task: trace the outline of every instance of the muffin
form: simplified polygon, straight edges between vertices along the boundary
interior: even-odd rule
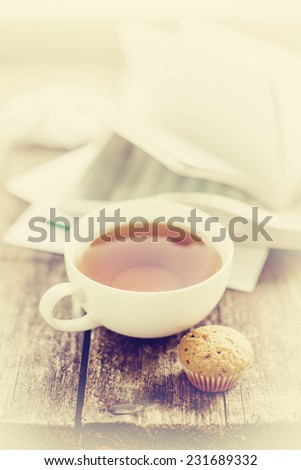
[[[178,355],[188,379],[193,386],[203,391],[210,392],[221,392],[230,389],[236,384],[244,370],[251,365],[253,357],[253,349],[248,339],[241,333],[233,328],[217,325],[208,325],[193,330],[184,336],[181,340],[178,349]]]

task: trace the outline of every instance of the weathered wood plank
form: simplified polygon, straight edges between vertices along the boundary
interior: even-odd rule
[[[9,450],[23,450],[44,450],[49,449],[64,450],[77,449],[79,448],[80,438],[78,430],[70,427],[61,426],[45,426],[21,424],[0,424],[0,449]]]
[[[268,424],[301,422],[301,380],[300,369],[301,347],[301,253],[272,251],[261,276],[260,281],[255,291],[251,296],[232,291],[228,291],[220,304],[221,320],[223,324],[237,328],[249,337],[254,348],[255,354],[253,365],[242,379],[239,386],[226,393],[227,413],[227,421],[229,425],[244,424]]]
[[[300,445],[301,423],[293,424],[267,425],[243,425],[236,429],[226,427],[218,431],[210,432],[194,428],[160,428],[156,427],[148,428],[142,428],[138,426],[128,424],[102,425],[86,425],[83,430],[82,445],[84,449],[136,449],[140,450],[149,449],[177,449],[188,450],[229,449],[238,449],[242,450],[249,449],[300,449]]]
[[[254,347],[255,357],[253,365],[245,374],[236,388],[223,394],[205,394],[191,387],[182,373],[176,355],[176,348],[181,335],[159,340],[137,340],[123,337],[101,328],[93,331],[83,418],[89,440],[99,432],[105,434],[105,424],[116,440],[122,442],[122,435],[127,435],[128,446],[135,445],[127,433],[132,432],[139,439],[139,428],[143,436],[156,436],[167,427],[170,433],[177,430],[181,433],[199,436],[201,442],[208,442],[205,434],[219,431],[216,435],[232,432],[231,448],[235,439],[244,439],[244,433],[252,443],[259,428],[268,429],[272,425],[274,440],[272,446],[281,441],[281,425],[286,424],[288,431],[301,423],[301,380],[298,374],[301,349],[301,311],[300,307],[301,255],[296,253],[272,252],[269,258],[259,284],[252,295],[228,290],[214,313],[205,322],[220,323],[239,329],[248,336]],[[144,412],[119,416],[109,414],[109,408],[117,402],[144,403]],[[295,441],[292,434],[287,443]],[[118,423],[115,430],[109,424]],[[123,428],[128,424],[128,430]]]
[[[48,424],[66,424],[73,425],[74,421],[78,380],[79,374],[82,335],[75,335],[63,334],[48,327],[39,315],[37,306],[40,296],[47,287],[65,278],[65,273],[61,258],[44,255],[33,257],[26,262],[22,261],[1,262],[1,273],[6,282],[0,285],[0,310],[2,318],[0,328],[1,332],[0,361],[2,365],[0,384],[0,405],[1,421],[9,423]]]
[[[92,332],[87,383],[83,416],[83,423],[129,423],[144,427],[177,426],[210,428],[225,426],[225,420],[223,394],[217,395],[202,393],[193,388],[187,380],[177,359],[177,346],[181,335],[174,336],[164,339],[146,340],[130,338],[119,335],[103,328],[98,328]],[[110,408],[118,403],[143,404],[144,410],[135,414],[115,415],[109,412]],[[208,317],[207,322],[218,322],[218,315],[216,310]]]
[[[56,428],[60,427],[71,430],[73,428],[76,408],[83,334],[70,334],[57,332],[46,325],[39,315],[38,304],[42,293],[50,286],[66,279],[63,257],[0,244],[0,270],[1,274],[0,293],[0,338],[0,421],[2,434],[9,440],[9,429],[15,429],[15,425],[25,425],[25,429],[40,428],[44,425]],[[27,156],[24,160],[24,149],[14,149],[9,156],[6,167],[7,171],[2,172],[3,180],[14,172],[21,171],[38,162],[39,149],[28,150]],[[23,210],[25,204],[2,190],[0,195],[1,205],[1,234]],[[61,306],[62,315],[67,315],[69,309],[67,302]],[[40,162],[52,156],[53,152],[44,152]],[[30,434],[27,430],[24,439]],[[13,445],[11,440],[9,446]]]

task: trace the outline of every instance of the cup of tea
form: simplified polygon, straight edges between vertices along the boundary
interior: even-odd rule
[[[42,297],[40,304],[41,315],[50,326],[62,331],[83,331],[102,326],[121,334],[134,337],[147,338],[163,337],[178,333],[192,327],[208,315],[220,300],[225,290],[230,273],[233,254],[233,244],[225,228],[216,219],[201,211],[182,204],[145,200],[109,204],[106,208],[81,218],[70,229],[70,240],[65,242],[64,259],[69,282],[58,284],[50,288]],[[79,301],[85,313],[81,318],[59,319],[54,316],[54,308],[61,299],[70,295]]]

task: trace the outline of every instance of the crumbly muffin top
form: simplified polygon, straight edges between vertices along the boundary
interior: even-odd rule
[[[233,328],[217,325],[208,325],[191,331],[182,338],[178,348],[178,352],[179,358],[184,367],[190,371],[203,375],[217,375],[230,376],[241,372],[251,364],[253,357],[253,349],[248,339],[241,333]]]

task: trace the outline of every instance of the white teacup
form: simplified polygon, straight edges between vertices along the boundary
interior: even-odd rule
[[[69,282],[58,284],[50,288],[42,297],[40,304],[40,312],[48,324],[61,331],[85,331],[99,326],[103,326],[118,333],[133,337],[148,338],[163,337],[178,333],[193,326],[203,319],[217,304],[221,298],[226,287],[230,272],[233,253],[233,243],[220,223],[216,222],[211,224],[209,230],[205,230],[205,223],[210,216],[202,211],[196,210],[197,217],[202,217],[202,222],[197,222],[196,232],[206,243],[212,243],[222,260],[222,266],[217,272],[207,279],[197,284],[175,290],[155,292],[130,291],[114,288],[95,281],[85,276],[77,267],[76,263],[93,240],[101,235],[98,221],[99,211],[81,218],[79,222],[79,232],[82,238],[87,234],[92,222],[95,223],[94,238],[87,241],[79,241],[71,227],[70,240],[65,243],[65,263]],[[184,218],[185,222],[176,224],[189,231],[190,227],[187,220],[191,213],[192,208],[184,205],[166,202],[141,200],[115,204],[111,204],[106,207],[106,216],[114,217],[114,211],[119,208],[128,221],[137,215],[145,217],[150,223],[158,216],[164,216],[167,220],[175,216]],[[82,317],[69,319],[56,319],[53,314],[55,306],[60,300],[70,295],[79,301],[86,314]],[[105,229],[106,233],[115,226],[107,222]],[[219,237],[222,229],[223,237]]]

